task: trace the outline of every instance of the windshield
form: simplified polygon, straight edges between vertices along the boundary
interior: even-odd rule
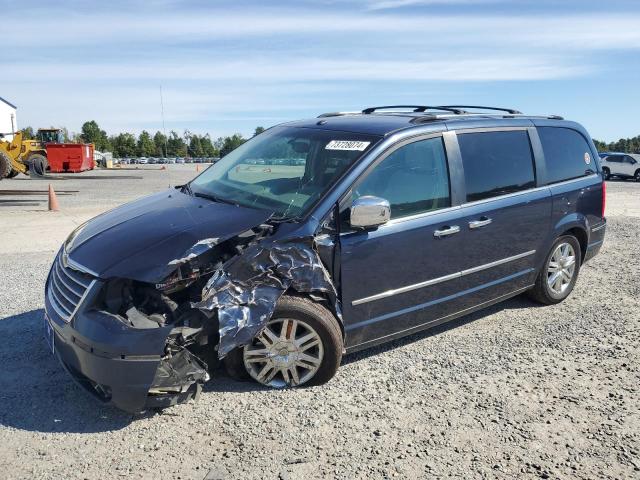
[[[380,137],[376,136],[307,128],[283,127],[274,127],[244,143],[192,181],[189,186],[194,195],[208,196],[215,200],[237,204],[243,206],[273,211],[279,218],[290,218],[302,215],[322,196],[343,172],[377,142]]]

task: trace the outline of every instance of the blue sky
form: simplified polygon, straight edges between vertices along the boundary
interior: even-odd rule
[[[166,129],[223,135],[238,132],[249,135],[257,125],[267,126],[328,111],[361,109],[367,106],[402,103],[421,104],[467,103],[514,107],[531,114],[559,114],[583,123],[594,137],[608,141],[640,134],[640,1],[463,0],[386,0],[180,1],[168,0],[91,2],[66,0],[16,3],[1,0],[3,69],[0,78],[0,95],[18,106],[19,126],[65,126],[76,132],[85,120],[95,119],[108,133],[162,129],[159,89],[163,86]]]

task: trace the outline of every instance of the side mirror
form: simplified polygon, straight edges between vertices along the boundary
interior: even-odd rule
[[[372,228],[387,223],[390,219],[390,205],[388,201],[382,198],[371,196],[362,196],[353,201],[350,212],[350,223],[352,227],[361,228]]]

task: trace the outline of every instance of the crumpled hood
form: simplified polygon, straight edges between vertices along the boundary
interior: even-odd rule
[[[86,223],[67,247],[67,252],[72,260],[87,268],[102,278],[121,277],[157,284],[176,268],[176,264],[170,265],[172,261],[182,258],[199,241],[215,237],[221,241],[237,235],[266,221],[272,213],[212,201],[187,195],[174,188],[124,205],[98,216]]]

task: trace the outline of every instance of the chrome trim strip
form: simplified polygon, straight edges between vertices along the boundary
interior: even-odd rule
[[[69,257],[67,257],[67,262],[68,266],[74,270],[82,272],[93,276],[99,278],[99,275],[95,272],[87,268],[76,262]]]
[[[598,173],[592,173],[594,174],[587,175],[585,176],[559,182],[549,183],[545,186],[551,187],[560,186],[573,183],[576,183],[583,180],[588,179],[599,177],[601,177],[602,176]]]
[[[54,265],[54,269],[53,274],[66,288],[78,297],[80,298],[82,296],[82,292],[77,292],[74,288],[70,287],[67,283],[63,278],[62,274],[60,272],[60,268],[61,268],[57,262]],[[71,278],[67,275],[63,275],[67,278]],[[80,285],[85,289],[87,288],[83,285]],[[73,280],[73,278],[70,279],[73,281],[77,284],[78,283]]]
[[[61,295],[60,289],[56,283],[52,280],[51,286],[52,286],[51,290],[53,297],[61,308],[69,313],[70,313],[75,306],[75,302],[68,300],[65,296]],[[67,306],[63,300],[59,297],[63,297],[72,307]]]
[[[63,320],[68,321],[70,314],[66,309],[64,305],[57,297],[53,288],[50,288],[48,293],[50,302],[56,311],[61,317]],[[65,313],[60,313],[62,309]]]
[[[65,313],[61,312],[58,306],[56,301],[52,298],[52,293],[51,288],[48,293],[49,300],[49,304],[53,307],[57,314],[66,322],[68,321],[67,319],[69,314],[65,312]]]
[[[393,289],[377,294],[352,301],[352,306],[355,306],[393,296],[422,288],[468,275],[513,261],[535,254],[537,250],[533,250],[523,253],[485,264],[458,272],[403,287],[397,289]]]
[[[433,210],[404,217],[393,219],[386,223],[380,226],[379,228],[384,228],[387,226],[392,225],[403,222],[422,218],[427,217],[438,214],[450,212],[451,211],[460,210],[462,206],[454,206],[450,207],[444,207],[440,209]]]
[[[425,328],[430,325],[443,323],[449,319],[461,316],[467,313],[481,308],[486,305],[497,303],[501,301],[530,289],[534,285],[529,285],[529,286],[515,290],[506,294],[496,297],[492,299],[453,313],[444,316],[407,329],[396,332],[371,340],[347,347],[348,352],[358,347],[372,343],[380,342],[384,339],[390,337],[396,337],[403,336],[415,331]]]
[[[588,244],[587,249],[591,248],[603,243],[604,240],[599,240],[601,241],[598,241]]]
[[[53,282],[52,282],[56,289],[58,293],[64,297],[71,305],[76,305],[77,301],[70,298],[63,290],[58,284],[58,279],[55,274],[54,274],[52,278]]]
[[[69,321],[74,317],[78,310],[83,304],[85,300],[88,295],[93,289],[93,288],[97,282],[97,280],[92,280],[85,292],[78,302],[75,308],[71,314],[69,318]]]
[[[591,232],[596,232],[606,227],[607,223],[605,221],[604,223],[596,227],[593,227],[591,230]]]
[[[464,276],[497,266],[513,261],[535,254],[537,250],[532,250],[527,252],[526,252],[489,263],[468,269],[461,271],[461,276]]]

